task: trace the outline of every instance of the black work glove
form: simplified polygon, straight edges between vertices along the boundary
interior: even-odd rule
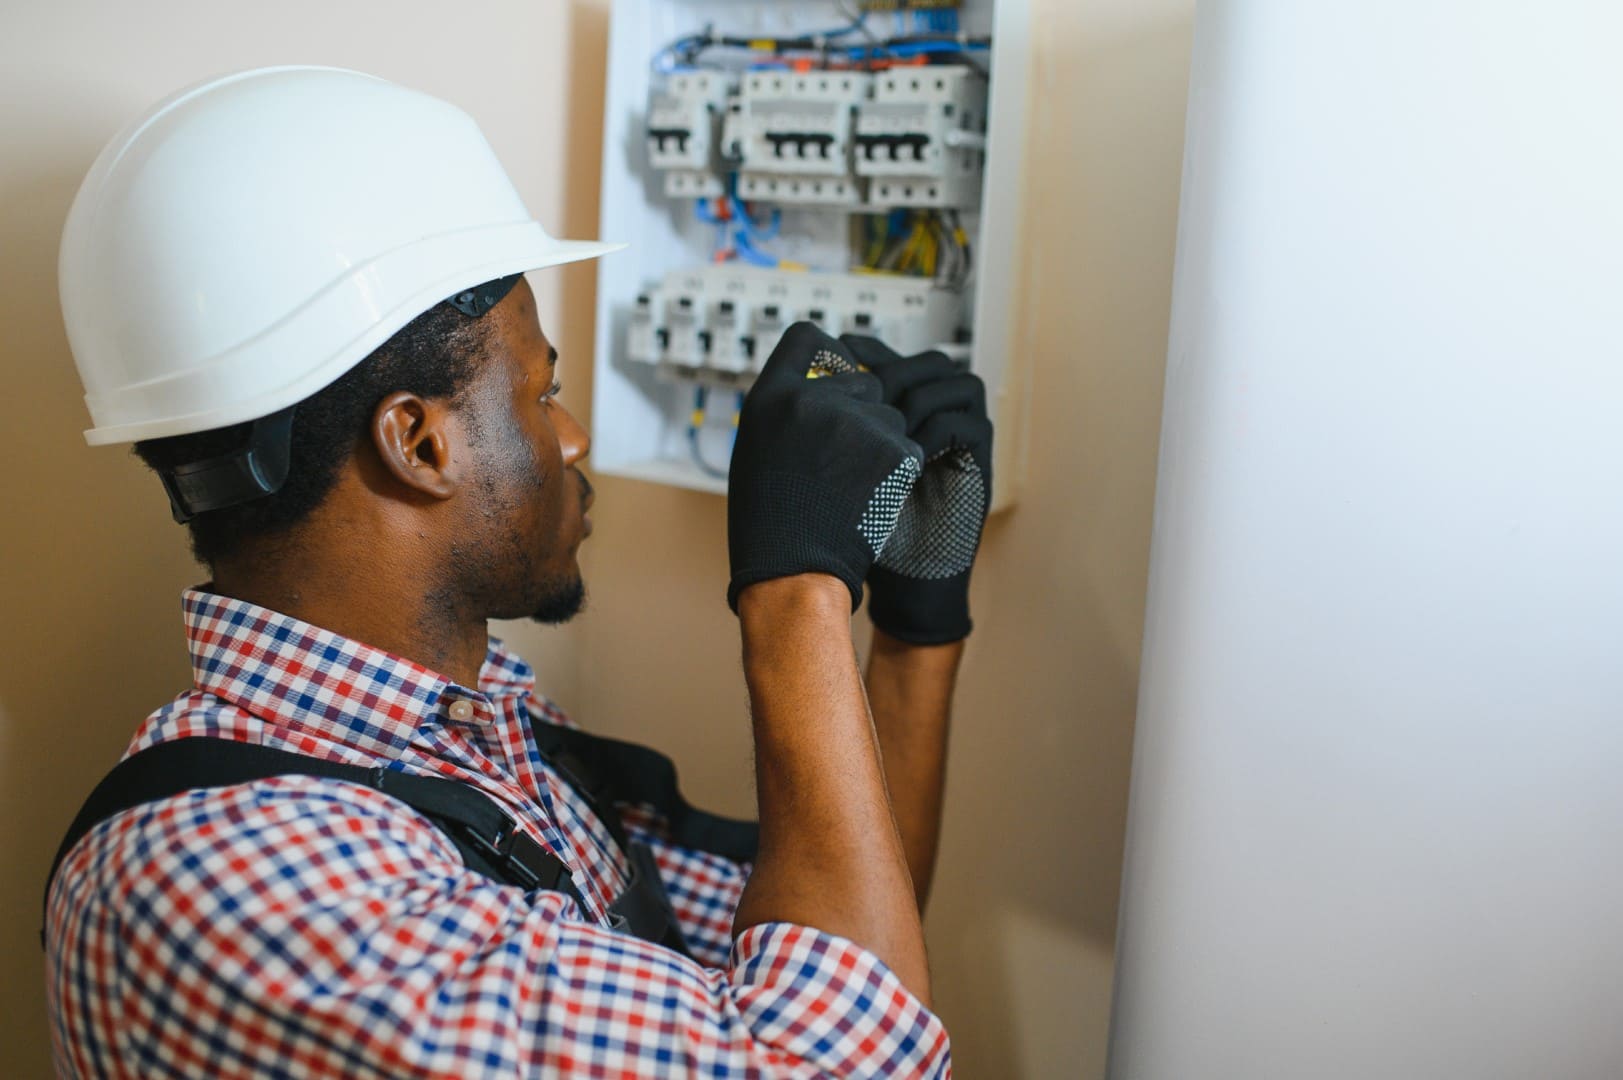
[[[743,403],[729,474],[728,523],[731,578],[727,601],[736,613],[739,591],[756,582],[807,572],[834,574],[846,583],[852,594],[854,612],[861,601],[863,582],[875,558],[885,549],[902,507],[922,467],[921,449],[906,433],[902,413],[884,403],[878,377],[859,371],[845,346],[806,321],[790,326],[772,353]]]
[[[873,371],[882,382],[884,402],[898,408],[905,417],[907,434],[919,443],[926,460],[922,474],[905,503],[889,541],[868,575],[870,617],[876,626],[897,639],[917,644],[938,644],[961,640],[972,631],[968,600],[969,579],[992,494],[991,462],[993,430],[987,414],[984,383],[936,351],[903,358],[876,339],[847,335],[841,339],[861,365]]]

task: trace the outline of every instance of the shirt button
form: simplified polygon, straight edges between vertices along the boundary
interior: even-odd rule
[[[454,720],[465,723],[473,718],[475,710],[473,703],[466,699],[456,699],[448,707],[449,716]]]

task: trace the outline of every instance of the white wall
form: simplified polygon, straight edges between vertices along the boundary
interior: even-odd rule
[[[1615,1077],[1623,1069],[1623,413],[1623,63],[1623,11],[1600,2],[1307,4],[1257,1],[1203,4],[1196,37],[1120,948],[1112,1075],[1120,1078]]]

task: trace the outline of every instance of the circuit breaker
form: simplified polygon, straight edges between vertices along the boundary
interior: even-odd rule
[[[1013,316],[1019,191],[1025,145],[1027,14],[1018,0],[868,0],[859,4],[750,0],[617,0],[611,28],[600,236],[631,241],[631,250],[599,262],[593,454],[598,470],[711,491],[722,491],[738,404],[788,325],[807,319],[830,333],[876,336],[904,355],[937,348],[983,377],[999,434],[996,507],[1009,502],[1019,477],[1009,456],[1023,409],[1022,365]]]
[[[986,80],[967,67],[939,67],[934,70],[893,71],[877,78],[872,99],[864,102],[856,112],[855,173],[873,178],[870,201],[875,206],[915,206],[972,209],[979,205],[982,187],[985,138]]]
[[[738,194],[745,199],[780,204],[806,204],[855,208],[862,207],[864,191],[853,174],[851,151],[855,112],[870,94],[873,76],[859,71],[787,73],[752,71],[742,79],[734,129],[735,139],[728,144],[738,161]]]

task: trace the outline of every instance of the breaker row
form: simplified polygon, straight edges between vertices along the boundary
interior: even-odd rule
[[[960,322],[962,295],[922,279],[869,275],[794,272],[725,265],[680,271],[667,275],[659,285],[639,295],[627,327],[626,354],[630,360],[657,365],[676,377],[723,376],[723,381],[744,386],[750,381],[788,326],[800,320],[812,321],[831,334],[856,333],[878,337],[900,352],[909,353],[953,342]]]
[[[740,77],[717,69],[674,73],[651,91],[646,126],[648,165],[664,173],[664,191],[672,197],[706,197],[726,194],[725,174],[737,172],[737,196],[751,200],[836,207],[973,209],[979,203],[984,160],[987,92],[985,78],[967,66],[896,67],[885,72],[751,70]]]

